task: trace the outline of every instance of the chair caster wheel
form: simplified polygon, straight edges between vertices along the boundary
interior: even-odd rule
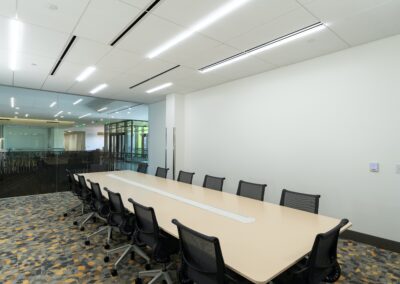
[[[84,227],[80,227],[80,231],[84,231],[86,229]]]
[[[75,221],[74,220],[73,225],[77,226],[79,224],[77,223],[79,222]]]
[[[110,249],[110,245],[109,244],[105,244],[107,245],[104,245],[104,249],[109,250]]]
[[[85,243],[86,246],[89,246],[90,245],[90,241],[88,240],[86,240]]]
[[[149,263],[145,265],[145,270],[150,270],[151,269],[151,265]]]
[[[114,277],[118,275],[118,273],[116,269],[112,269],[111,271],[111,275]]]
[[[104,262],[107,263],[111,260],[110,259],[109,256],[105,256],[107,257],[104,257]]]
[[[64,213],[63,216],[66,217],[69,215],[66,213]]]
[[[141,278],[136,278],[135,280],[135,284],[142,284],[143,282]]]
[[[130,254],[130,258],[131,260],[135,260],[135,252],[131,252]]]

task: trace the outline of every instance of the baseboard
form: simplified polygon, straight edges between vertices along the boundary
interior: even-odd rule
[[[363,243],[377,247],[382,249],[389,250],[395,252],[400,253],[400,242],[398,242],[378,237],[358,232],[349,230],[345,230],[340,236],[341,238],[355,241]]]

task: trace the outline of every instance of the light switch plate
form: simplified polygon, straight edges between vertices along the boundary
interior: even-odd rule
[[[370,162],[369,164],[369,168],[370,172],[379,172],[379,163],[377,162]]]

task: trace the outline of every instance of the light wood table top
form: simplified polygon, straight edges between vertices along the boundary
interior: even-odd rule
[[[113,172],[90,173],[84,174],[86,178],[99,183],[102,189],[106,187],[112,191],[120,193],[126,209],[133,210],[132,204],[128,202],[128,197],[144,205],[153,207],[160,227],[173,236],[178,237],[177,227],[170,221],[175,218],[185,225],[204,234],[219,237],[225,263],[228,267],[244,277],[255,283],[266,283],[290,267],[303,257],[310,252],[316,235],[329,230],[338,224],[340,220],[297,210],[277,205],[204,188],[154,176],[130,171],[117,171]],[[344,229],[350,228],[350,222]]]

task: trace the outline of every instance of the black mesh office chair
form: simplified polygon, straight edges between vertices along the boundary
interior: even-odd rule
[[[68,183],[68,188],[76,197],[80,192],[79,187],[76,181],[75,180],[73,175],[70,170],[66,169],[66,175]],[[64,217],[67,217],[69,213],[74,212],[83,205],[80,202],[79,204],[71,208],[70,208],[65,212],[63,214]]]
[[[108,192],[109,199],[110,213],[108,217],[108,224],[107,228],[108,234],[106,245],[103,247],[107,250],[104,258],[104,262],[109,262],[110,258],[110,254],[121,250],[125,250],[122,254],[113,265],[113,269],[111,271],[111,275],[114,276],[118,275],[118,271],[117,271],[119,263],[130,253],[132,259],[134,259],[136,252],[149,263],[150,259],[134,242],[133,235],[135,231],[135,215],[131,213],[125,208],[120,194],[111,191],[106,188],[103,189]],[[132,242],[116,248],[110,250],[110,241],[113,230],[117,230],[124,235],[128,237]]]
[[[187,172],[183,171],[179,171],[179,172],[178,176],[177,181],[189,184],[192,184],[193,178],[193,177],[195,173]]]
[[[262,201],[264,200],[264,197],[265,189],[267,185],[265,184],[260,184],[252,183],[241,180],[240,179],[238,187],[237,194],[237,195],[254,199]]]
[[[309,257],[304,259],[287,271],[272,281],[275,283],[280,284],[288,283],[305,284],[317,284],[324,282],[332,283],[337,281],[340,277],[341,273],[341,269],[339,264],[337,261],[337,246],[340,230],[349,222],[347,219],[343,219],[336,227],[325,233],[318,234],[316,237]]]
[[[216,177],[208,175],[206,175],[204,179],[203,186],[203,187],[216,190],[218,191],[222,191],[223,185],[225,178]]]
[[[73,222],[74,225],[79,225],[79,229],[84,232],[84,226],[90,219],[94,217],[95,213],[95,210],[92,203],[93,199],[93,194],[91,189],[87,186],[85,178],[83,175],[77,175],[78,177],[78,185],[80,193],[78,196],[82,203],[82,213],[84,213],[86,209],[88,213],[82,216],[79,220],[83,220],[82,222],[76,221]]]
[[[155,176],[163,178],[166,178],[167,176],[167,175],[169,168],[167,168],[157,167],[157,169],[155,175]]]
[[[213,284],[238,283],[251,283],[246,280],[232,271],[226,268],[218,238],[204,235],[185,226],[175,219],[171,221],[178,227],[179,239],[181,250],[181,266],[178,275],[181,283]]]
[[[313,213],[318,214],[319,208],[319,203],[320,195],[314,195],[296,192],[283,189],[281,194],[280,205]]]
[[[147,163],[139,163],[137,168],[137,172],[142,173],[147,173],[148,165]]]
[[[95,210],[95,215],[93,216],[101,220],[106,223],[107,223],[107,219],[110,213],[110,209],[108,200],[102,195],[102,192],[99,184],[97,183],[92,182],[88,180],[91,186],[91,187],[93,194],[93,206]],[[90,245],[90,238],[107,230],[108,230],[108,225],[100,227],[96,232],[95,232],[91,234],[86,237],[85,245]]]
[[[148,283],[155,283],[156,281],[163,280],[168,284],[172,284],[173,282],[169,274],[169,270],[172,266],[170,256],[179,252],[179,244],[177,240],[159,228],[155,213],[153,208],[144,206],[131,199],[128,200],[133,204],[136,218],[136,222],[135,239],[136,243],[148,246],[152,251],[152,258],[154,261],[163,265],[162,269],[144,271],[140,271],[136,280],[135,283],[138,284],[142,283],[142,277],[152,277],[152,280]]]

